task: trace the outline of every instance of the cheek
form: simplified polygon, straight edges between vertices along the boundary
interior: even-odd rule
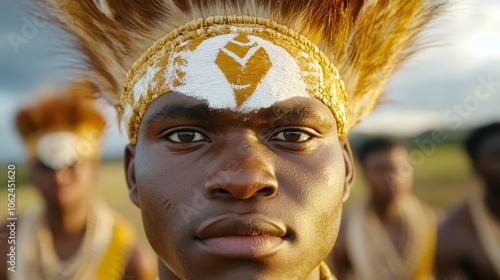
[[[202,213],[202,208],[207,201],[200,195],[201,175],[195,170],[203,170],[201,166],[193,164],[187,164],[185,160],[175,160],[179,157],[169,156],[164,149],[150,144],[146,149],[137,148],[135,162],[135,176],[144,228],[150,243],[155,251],[163,259],[172,263],[179,257],[174,254],[180,250],[172,250],[176,246],[180,246],[188,237],[185,232],[189,229],[189,222]]]
[[[87,166],[82,166],[82,169],[76,171],[72,178],[73,180],[74,185],[77,185],[79,190],[80,190],[80,193],[85,193],[93,189],[95,185],[96,187],[98,176],[98,167],[89,165]]]
[[[49,195],[54,192],[55,180],[54,176],[49,175],[42,172],[34,172],[31,177],[31,181],[34,186],[39,189],[41,193],[45,196]]]
[[[290,211],[290,214],[296,216],[290,218],[296,221],[295,228],[300,230],[299,237],[311,246],[317,247],[319,243],[325,246],[317,252],[320,254],[327,254],[333,245],[337,235],[340,224],[342,207],[342,200],[345,183],[345,162],[340,148],[326,148],[322,147],[317,154],[296,163],[294,170],[285,170],[284,177],[288,178],[287,183],[282,184],[283,192],[288,192],[296,205],[297,212]]]
[[[178,211],[179,206],[190,201],[197,192],[200,186],[199,175],[202,167],[191,164],[188,165],[185,160],[175,160],[180,157],[171,156],[162,149],[150,149],[147,151],[138,150],[135,165],[136,182],[141,202],[141,209],[143,209],[142,205],[147,206],[162,207],[155,210],[158,212],[168,210],[168,213]]]

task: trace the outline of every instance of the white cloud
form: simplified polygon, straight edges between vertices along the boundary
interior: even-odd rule
[[[361,122],[354,127],[351,133],[378,134],[392,135],[400,137],[415,136],[439,124],[441,116],[437,113],[422,111],[409,111],[395,110],[388,112],[376,112],[362,120]]]

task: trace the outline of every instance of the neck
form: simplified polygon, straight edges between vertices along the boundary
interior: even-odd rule
[[[179,278],[159,259],[158,258],[158,263],[159,279],[162,280],[178,280],[181,278]],[[320,267],[318,266],[311,272],[305,280],[320,280]]]
[[[77,234],[81,234],[85,229],[87,223],[88,213],[90,208],[88,203],[85,203],[80,206],[68,209],[61,209],[47,208],[47,221],[50,228],[54,237],[61,236],[69,236]]]
[[[500,196],[499,192],[491,191],[491,189],[496,189],[493,187],[489,187],[491,188],[487,188],[484,197],[485,204],[486,206],[496,219],[500,222]]]

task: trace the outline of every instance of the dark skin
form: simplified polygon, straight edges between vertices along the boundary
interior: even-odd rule
[[[364,177],[370,189],[370,203],[399,253],[402,254],[404,249],[405,241],[402,222],[395,209],[395,203],[401,194],[410,191],[413,177],[413,173],[412,168],[408,169],[409,164],[408,153],[405,147],[396,146],[391,148],[372,152],[367,156],[362,164]],[[335,246],[329,260],[335,267],[335,273],[338,279],[347,279],[348,275],[353,269],[346,246],[346,235],[345,230],[348,219],[343,219],[341,229]]]
[[[479,239],[470,214],[469,205],[465,203],[459,206],[439,228],[438,243],[436,255],[436,263],[437,279],[499,279]],[[485,188],[485,195],[484,197],[487,209],[491,212],[496,219],[500,224],[500,131],[482,142],[480,145],[476,156],[473,160],[473,167],[476,173],[483,181]]]
[[[161,96],[149,106],[142,120],[137,144],[128,146],[125,153],[127,178],[131,200],[141,208],[144,227],[150,243],[166,267],[160,269],[162,279],[319,279],[319,264],[331,250],[338,231],[343,200],[347,198],[353,175],[352,157],[347,141],[339,141],[334,116],[324,104],[312,97],[295,97],[256,111],[242,113],[227,109],[211,110],[204,101],[173,92]]]
[[[31,182],[37,187],[46,203],[46,219],[53,236],[54,249],[60,260],[67,260],[75,254],[80,247],[85,235],[87,216],[89,209],[89,201],[92,190],[98,180],[98,162],[94,160],[83,160],[67,168],[56,170],[51,169],[39,162],[31,165],[30,176]],[[138,279],[155,279],[154,267],[146,263],[147,255],[141,248],[135,245],[126,267],[124,279],[129,279],[132,275]],[[8,251],[8,244],[1,238],[0,247],[0,270],[1,268],[0,279],[7,279],[7,270],[6,255]],[[8,234],[8,229],[4,223],[0,229],[1,236]],[[17,229],[22,223],[22,217],[17,220]]]

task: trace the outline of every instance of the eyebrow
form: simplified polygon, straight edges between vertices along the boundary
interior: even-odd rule
[[[292,123],[299,122],[300,124],[303,120],[304,124],[312,125],[313,123],[316,128],[323,127],[323,128],[330,127],[332,124],[327,115],[314,107],[306,104],[300,105],[301,104],[290,107],[283,107],[277,106],[268,108],[264,114],[262,118],[272,121],[274,125],[277,125],[276,121],[282,120],[285,125],[289,122]]]
[[[181,103],[175,103],[171,104],[167,104],[163,107],[152,114],[146,121],[144,127],[174,119],[206,119],[216,117],[220,115],[220,109],[211,108],[206,104],[198,104],[192,105]],[[324,120],[324,116],[316,110],[310,106],[304,105],[297,105],[290,107],[276,106],[272,106],[268,108],[264,108],[262,115],[257,118],[261,120],[277,120],[281,119],[286,120],[315,119],[320,123]]]
[[[265,118],[276,119],[294,119],[317,118],[322,118],[318,112],[309,106],[297,105],[292,107],[287,107],[273,106],[266,110],[266,112],[264,115]]]
[[[210,109],[207,104],[202,104],[190,105],[178,103],[174,103],[172,104],[168,104],[163,107],[155,112],[152,116],[148,118],[145,124],[146,125],[163,122],[170,119],[188,118],[195,119],[200,119],[207,118],[214,114],[216,110]]]

